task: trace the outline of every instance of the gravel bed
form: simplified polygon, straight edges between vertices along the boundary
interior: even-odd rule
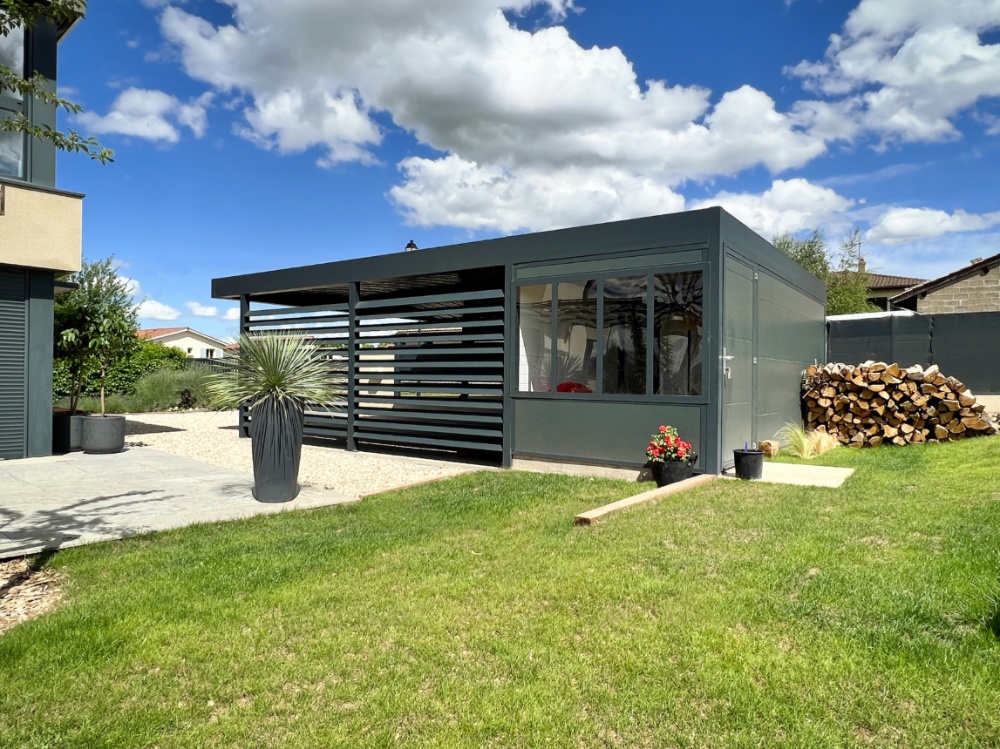
[[[368,452],[352,452],[334,447],[304,445],[300,468],[300,483],[306,486],[328,490],[344,495],[359,497],[415,483],[430,481],[484,468],[478,465]],[[126,445],[132,448],[148,447],[201,461],[233,471],[252,473],[250,439],[240,439],[237,428],[238,418],[236,411],[218,412],[196,412],[186,412],[127,415]]]

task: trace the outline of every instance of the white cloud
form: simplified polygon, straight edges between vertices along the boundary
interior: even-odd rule
[[[192,301],[188,301],[184,303],[192,315],[199,317],[206,317],[213,318],[217,316],[219,310],[214,306],[208,306]]]
[[[843,215],[854,205],[854,201],[843,196],[831,189],[813,184],[804,179],[775,180],[770,189],[758,194],[721,192],[712,198],[695,202],[689,208],[702,208],[719,205],[766,238],[787,232],[792,233],[824,227],[836,231],[842,230],[849,223]]]
[[[226,310],[226,312],[221,316],[221,320],[230,321],[240,320],[240,311],[238,307],[234,307]]]
[[[206,107],[210,104],[213,94],[209,92],[190,102],[184,103],[165,92],[131,87],[125,90],[115,99],[108,114],[101,116],[91,112],[85,112],[77,116],[80,123],[94,133],[114,133],[132,136],[154,141],[177,142],[180,138],[179,126],[188,127],[198,138],[204,134],[207,123]]]
[[[409,159],[399,164],[405,181],[390,193],[411,222],[504,230],[607,220],[678,208],[682,204],[674,189],[687,180],[732,174],[757,165],[775,172],[804,165],[826,150],[825,138],[802,127],[820,117],[780,113],[770,97],[748,85],[714,98],[708,89],[639,80],[630,61],[619,49],[583,48],[558,24],[527,32],[512,25],[507,17],[534,5],[546,7],[555,20],[576,8],[564,0],[427,0],[418,4],[368,0],[362,5],[294,0],[279,4],[230,0],[234,22],[219,27],[185,10],[167,6],[161,17],[161,33],[175,46],[187,74],[229,94],[247,98],[241,135],[264,147],[288,154],[319,148],[323,167],[342,161],[372,162],[384,135],[376,119],[383,113],[442,155],[436,158]],[[557,195],[576,202],[551,211]]]
[[[146,299],[139,304],[137,308],[137,316],[142,319],[149,319],[165,321],[172,321],[177,319],[181,316],[181,312],[169,306],[157,301],[150,299]]]
[[[447,225],[476,230],[493,230],[508,233],[523,229],[534,231],[657,214],[683,210],[684,199],[655,180],[608,168],[577,169],[572,167],[551,170],[521,169],[516,175],[497,166],[479,166],[454,156],[435,160],[412,158],[402,162],[406,183],[391,190],[392,199],[404,210],[409,223],[422,226]]]
[[[133,297],[138,297],[141,292],[141,285],[137,280],[130,277],[119,274],[117,275],[125,284],[127,292]]]
[[[938,237],[951,233],[977,231],[988,229],[1000,224],[1000,211],[978,215],[959,210],[951,214],[941,210],[926,208],[892,208],[878,219],[866,235],[868,241],[888,245],[896,245],[923,239]]]
[[[842,33],[831,36],[824,61],[818,62],[804,61],[786,71],[803,79],[807,87],[828,97],[843,97],[836,112],[826,111],[830,121],[839,120],[840,129],[864,128],[880,134],[884,140],[937,141],[959,137],[953,119],[983,98],[1000,96],[1000,44],[983,44],[980,35],[1000,27],[1000,0],[863,0],[849,15]],[[800,108],[823,107],[823,103],[800,103]]]

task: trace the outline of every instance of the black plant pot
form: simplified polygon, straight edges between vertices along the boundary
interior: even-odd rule
[[[762,477],[764,452],[760,450],[750,450],[734,449],[735,473],[737,478],[745,480],[759,479]]]
[[[121,452],[124,448],[126,420],[124,416],[118,415],[101,416],[97,415],[82,416],[82,433],[81,444],[84,452],[90,454],[101,454]]]
[[[53,423],[52,436],[53,442],[53,454],[63,454],[74,451],[82,450],[82,438],[83,418],[88,414],[82,413],[71,414],[67,411],[53,412]]]
[[[690,462],[682,461],[668,461],[666,462],[649,462],[649,469],[658,487],[663,487],[673,483],[689,478],[693,475],[693,468]]]
[[[267,398],[252,408],[250,426],[254,476],[254,497],[261,502],[278,503],[292,500],[299,494],[298,476],[303,440],[304,418],[303,408],[297,402]]]

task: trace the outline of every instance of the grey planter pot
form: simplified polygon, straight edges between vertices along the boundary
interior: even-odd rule
[[[53,412],[53,454],[63,454],[74,451],[82,450],[82,440],[83,418],[88,414],[84,413]]]
[[[92,454],[100,454],[121,452],[124,448],[126,420],[124,416],[116,415],[101,416],[97,415],[90,415],[82,418],[82,448],[85,453]]]
[[[283,402],[269,398],[252,408],[250,429],[254,476],[254,497],[261,502],[285,502],[293,500],[299,494],[298,475],[303,441],[304,415],[302,405],[287,400]]]

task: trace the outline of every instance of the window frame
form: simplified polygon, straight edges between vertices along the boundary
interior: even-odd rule
[[[29,97],[25,96],[18,99],[0,90],[0,117],[6,113],[29,116]],[[27,169],[29,145],[25,133],[17,133],[21,139],[20,164],[20,171],[15,174],[8,174],[0,172],[0,179],[8,179],[24,181],[28,180]],[[22,45],[23,50],[21,76],[28,75],[30,56],[29,52],[31,37],[30,32],[22,27],[21,32],[23,36]]]
[[[623,402],[647,402],[657,404],[674,403],[690,405],[708,404],[709,400],[711,366],[708,361],[710,333],[711,285],[711,263],[706,260],[676,263],[660,262],[639,268],[610,269],[594,274],[583,275],[577,270],[559,274],[557,266],[553,266],[553,273],[514,281],[512,285],[515,330],[514,335],[519,337],[521,321],[517,305],[519,290],[522,286],[553,285],[552,340],[553,344],[549,353],[549,372],[556,372],[557,360],[558,306],[558,282],[595,281],[594,288],[598,300],[597,311],[597,382],[600,392],[586,393],[534,392],[520,391],[521,364],[520,357],[513,357],[516,368],[509,379],[512,385],[509,389],[510,396],[514,398]],[[702,394],[653,394],[653,345],[655,305],[655,275],[687,272],[702,272],[702,341]],[[603,352],[606,344],[604,330],[604,280],[621,277],[646,277],[647,324],[645,334],[647,350],[646,363],[646,394],[616,394],[603,392]]]

